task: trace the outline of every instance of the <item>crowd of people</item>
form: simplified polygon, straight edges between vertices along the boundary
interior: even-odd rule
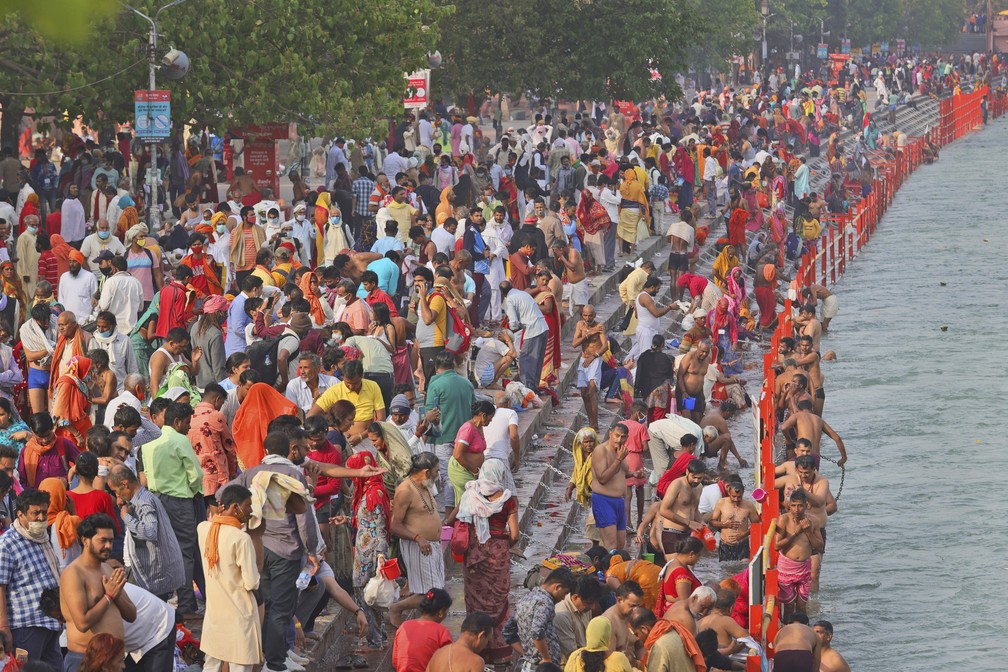
[[[319,160],[303,151],[289,202],[236,168],[218,202],[221,147],[207,134],[175,139],[163,151],[165,225],[147,228],[151,193],[141,180],[150,155],[127,136],[103,144],[75,134],[28,157],[4,147],[0,169],[0,636],[8,652],[22,651],[37,672],[132,668],[164,672],[174,664],[176,622],[198,626],[204,668],[303,670],[306,640],[330,599],[353,616],[364,645],[336,665],[366,667],[361,651],[391,647],[396,670],[474,670],[519,659],[522,671],[742,669],[739,658],[759,644],[747,639],[747,573],[736,568],[712,589],[691,570],[718,534],[717,557],[728,566],[749,560],[749,529],[761,516],[728,459],[747,467],[728,426],[733,414],[748,406],[741,343],[773,330],[789,262],[816,245],[827,212],[841,212],[870,185],[874,152],[899,152],[906,135],[875,132],[864,89],[958,86],[967,73],[942,60],[853,68],[832,88],[775,72],[753,89],[702,92],[683,103],[539,111],[529,128],[505,128],[491,141],[472,110],[428,110],[396,120],[380,145],[335,138]],[[777,524],[781,596],[787,617],[801,620],[820,575],[827,517],[837,509],[827,480],[818,472],[821,435],[845,446],[823,417],[822,341],[839,306],[827,288],[813,285],[802,297],[795,336],[782,345],[775,401],[789,453],[775,484],[789,508]],[[564,322],[577,319],[570,344],[588,423],[573,438],[574,469],[566,495],[589,510],[591,573],[558,568],[513,602],[510,550],[519,543],[520,412],[560,401]],[[826,670],[847,669],[829,643],[833,626],[821,620],[812,638],[795,624],[782,629],[776,654],[808,643]],[[610,334],[592,302],[591,279],[619,269],[622,323]],[[461,565],[466,617],[455,640],[443,624],[452,602],[445,588],[446,554]],[[810,159],[824,143],[832,177],[823,195],[813,191]],[[638,259],[638,245],[652,234],[665,238],[658,262]],[[839,141],[843,126],[863,128],[852,154]],[[612,403],[618,421],[602,428],[600,404]],[[1002,72],[997,58],[979,63],[985,78]],[[682,318],[682,334],[660,321],[671,313]],[[701,251],[715,255],[709,273]]]

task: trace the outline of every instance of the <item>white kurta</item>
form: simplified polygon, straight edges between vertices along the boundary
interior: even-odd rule
[[[198,524],[197,532],[200,554],[206,579],[206,606],[200,648],[208,656],[239,665],[254,665],[262,662],[261,633],[258,610],[253,592],[259,585],[260,575],[256,565],[256,558],[252,540],[244,531],[222,524],[219,534],[219,563],[213,569],[209,568],[205,557],[206,541],[211,525],[208,520]]]

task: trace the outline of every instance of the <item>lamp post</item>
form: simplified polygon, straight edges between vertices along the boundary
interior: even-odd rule
[[[767,21],[770,15],[769,8],[769,0],[761,0],[760,8],[760,12],[762,20],[762,40],[761,44],[762,50],[762,59],[761,63],[765,64],[768,54],[766,33]]]
[[[158,66],[157,49],[157,19],[164,10],[180,4],[186,0],[176,0],[159,8],[153,18],[125,3],[121,3],[124,7],[145,20],[150,24],[150,30],[148,36],[148,48],[149,78],[148,91],[152,92],[156,90],[156,71]],[[151,200],[148,224],[151,231],[157,231],[160,227],[161,220],[158,205],[159,172],[157,168],[157,141],[151,144],[151,168],[148,173],[151,190]]]

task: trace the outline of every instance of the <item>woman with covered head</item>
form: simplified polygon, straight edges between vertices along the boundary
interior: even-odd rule
[[[81,546],[78,538],[77,527],[81,519],[77,516],[72,502],[68,497],[65,483],[62,479],[54,478],[46,478],[37,486],[40,491],[48,493],[49,497],[47,520],[52,545],[60,564],[61,570],[66,568],[81,552]]]
[[[391,502],[382,474],[365,477],[353,478],[353,497],[351,505],[351,523],[355,531],[355,543],[353,569],[353,583],[355,599],[368,618],[367,642],[370,647],[379,648],[382,644],[382,616],[363,600],[364,589],[370,579],[375,576],[379,568],[379,555],[389,557],[390,537]],[[350,469],[378,466],[375,459],[367,450],[350,455],[345,466]],[[333,524],[344,521],[334,518]]]
[[[93,363],[89,357],[74,355],[70,360],[65,373],[58,378],[53,388],[51,411],[57,426],[56,433],[71,439],[78,445],[82,445],[88,429],[92,427],[90,416],[90,392],[88,377]]]
[[[486,460],[480,470],[478,478],[466,484],[459,506],[458,519],[471,525],[469,547],[465,557],[463,572],[466,612],[487,612],[494,620],[494,636],[485,656],[490,664],[510,659],[510,648],[503,639],[501,632],[509,614],[510,570],[510,549],[519,539],[517,494],[506,488],[509,473],[506,465],[500,459],[492,458]]]

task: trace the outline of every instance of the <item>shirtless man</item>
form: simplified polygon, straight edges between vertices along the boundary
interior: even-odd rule
[[[727,456],[729,452],[738,460],[740,467],[749,467],[748,463],[741,457],[734,443],[725,415],[730,415],[738,410],[736,406],[731,400],[723,401],[720,408],[712,408],[704,414],[699,423],[704,432],[705,448],[704,457],[719,456],[718,469],[727,469]]]
[[[811,558],[817,552],[821,552],[824,546],[819,525],[807,517],[808,500],[805,489],[795,489],[788,499],[788,512],[778,517],[775,539],[775,544],[779,551],[778,564],[779,598],[782,604],[782,613],[786,621],[796,611],[804,614],[811,587]]]
[[[726,656],[731,656],[744,650],[745,646],[737,641],[749,636],[748,631],[740,626],[731,616],[736,600],[735,594],[729,590],[719,589],[711,612],[698,623],[698,630],[713,629],[718,635],[718,651]],[[740,670],[745,669],[743,660],[740,667],[734,668]]]
[[[672,297],[674,301],[679,301],[682,297],[683,289],[677,285],[681,274],[689,271],[690,265],[690,255],[692,251],[695,232],[690,223],[692,219],[692,213],[688,210],[683,210],[680,215],[680,220],[672,223],[669,227],[666,234],[670,240],[670,251],[668,264],[671,280]]]
[[[826,531],[827,519],[838,510],[837,502],[830,489],[828,479],[818,474],[816,470],[815,458],[811,455],[795,458],[795,474],[785,479],[775,479],[775,487],[779,481],[784,481],[782,485],[785,499],[789,499],[791,494],[799,490],[804,491],[808,502],[806,515],[808,519],[818,526],[822,540],[822,548],[813,554],[811,568],[811,591],[818,591],[822,560],[826,542]]]
[[[667,561],[671,560],[680,541],[690,536],[691,532],[704,526],[698,508],[700,492],[703,486],[703,478],[706,468],[701,460],[693,459],[687,466],[686,474],[672,482],[666,491],[659,510],[662,522],[661,545]]]
[[[706,402],[704,391],[704,380],[710,364],[710,357],[712,346],[711,342],[705,339],[699,342],[696,348],[683,356],[678,366],[677,372],[676,389],[677,405],[679,409],[688,411],[690,419],[698,423],[703,418]]]
[[[825,620],[821,620],[814,623],[813,630],[820,640],[821,650],[820,666],[818,672],[850,672],[850,667],[844,657],[834,649],[831,646],[834,630],[832,623]]]
[[[192,352],[192,361],[191,366],[184,353],[191,343],[191,338],[187,330],[183,328],[173,328],[167,334],[164,344],[153,353],[149,360],[150,388],[153,394],[157,394],[166,375],[173,364],[181,362],[187,365],[190,372],[194,375],[198,369],[198,365],[203,353],[201,347],[193,347]]]
[[[708,586],[701,586],[693,591],[688,599],[678,601],[669,606],[663,616],[665,620],[682,624],[695,635],[698,631],[697,623],[710,613],[716,600],[716,592]]]
[[[797,403],[797,412],[791,414],[780,426],[780,431],[785,432],[795,429],[796,439],[806,439],[811,445],[812,452],[816,457],[817,467],[819,461],[821,437],[823,433],[830,437],[836,444],[841,456],[837,463],[841,467],[847,462],[847,454],[841,437],[819,416],[814,413],[812,403],[806,398]]]
[[[535,265],[535,277],[536,285],[525,290],[532,296],[535,297],[545,289],[549,289],[554,296],[559,301],[562,296],[563,290],[563,284],[561,279],[554,273],[545,260],[542,260]]]
[[[821,302],[821,327],[823,333],[828,333],[828,327],[833,317],[837,316],[839,309],[838,301],[835,295],[822,285],[814,284],[810,287],[802,288],[802,299],[808,303],[812,303]]]
[[[772,368],[779,373],[784,370],[786,360],[792,358],[796,348],[796,340],[791,336],[780,338],[777,361],[773,363]]]
[[[555,267],[559,269],[562,265],[566,281],[563,287],[563,299],[568,301],[569,314],[573,316],[577,310],[588,303],[590,299],[590,294],[582,255],[564,240],[559,239],[553,243],[552,252],[556,263]]]
[[[780,477],[789,476],[796,474],[795,461],[799,456],[806,455],[812,455],[812,447],[811,442],[807,439],[801,438],[797,440],[794,451],[795,457],[775,467],[775,488],[782,489],[789,480]]]
[[[334,257],[332,266],[345,278],[353,280],[355,284],[359,284],[361,280],[362,275],[367,268],[368,264],[379,259],[383,258],[383,254],[370,252],[358,252],[350,254],[338,254]]]
[[[713,529],[721,531],[719,547],[719,562],[732,562],[749,561],[749,547],[750,525],[760,523],[760,515],[753,501],[744,499],[744,484],[738,476],[727,481],[727,496],[720,499],[715,506],[708,525]]]
[[[807,400],[814,405],[814,401],[808,389],[808,377],[803,373],[797,372],[792,375],[791,381],[786,385],[783,397],[778,400],[778,409],[779,417],[783,418],[785,411],[792,414],[798,411],[797,404],[803,400]]]
[[[426,672],[441,672],[447,670],[453,672],[483,672],[486,663],[480,654],[490,643],[493,637],[494,625],[492,618],[481,612],[470,612],[462,623],[458,640],[437,650],[431,658],[426,668]]]
[[[794,358],[799,367],[807,373],[809,381],[809,386],[813,393],[815,414],[821,416],[826,396],[823,386],[824,378],[820,366],[820,353],[814,348],[812,336],[803,335],[800,339]]]
[[[408,474],[396,488],[393,497],[390,532],[399,538],[402,557],[409,579],[409,595],[391,606],[389,610],[389,620],[396,627],[401,624],[403,613],[418,607],[424,596],[431,588],[444,588],[444,561],[441,546],[441,534],[442,522],[437,503],[429,487],[439,475],[439,461],[435,453],[423,452],[413,456]]]
[[[581,318],[576,325],[572,341],[572,347],[576,348],[580,348],[585,339],[594,334],[598,334],[602,342],[603,352],[608,350],[608,339],[604,325],[596,321],[597,315],[596,309],[591,305],[586,305],[581,308],[580,312]]]
[[[64,661],[64,672],[77,672],[91,638],[98,634],[105,633],[121,639],[124,635],[124,621],[132,623],[136,618],[136,607],[123,589],[127,580],[123,568],[111,569],[103,563],[110,558],[115,532],[115,523],[107,514],[94,514],[84,519],[78,526],[78,535],[83,545],[81,554],[62,572],[60,596],[61,610],[66,619],[68,652]]]
[[[813,347],[817,352],[820,348],[820,341],[822,333],[822,328],[821,324],[815,315],[815,304],[805,304],[801,308],[795,322],[799,329],[799,336],[807,335],[812,337],[813,341]]]
[[[629,472],[626,460],[628,450],[625,444],[629,433],[627,427],[621,423],[617,423],[610,430],[607,441],[596,446],[592,452],[592,510],[596,527],[600,533],[602,546],[608,550],[624,549],[626,542],[626,514],[625,499],[627,490],[626,475],[643,476],[640,472]]]
[[[801,612],[796,612],[784,619],[786,625],[778,631],[774,644],[774,672],[819,672],[821,668],[821,643],[819,638],[809,625],[807,616]]]

